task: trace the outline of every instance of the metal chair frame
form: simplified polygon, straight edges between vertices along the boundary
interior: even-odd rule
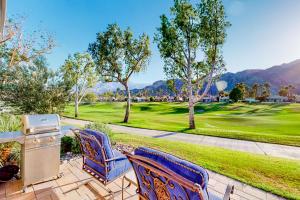
[[[198,193],[199,195],[199,200],[207,200],[204,197],[202,187],[197,183],[195,183],[178,174],[156,162],[148,158],[132,154],[127,152],[123,152],[128,158],[132,164],[136,164],[143,167],[148,170],[149,170],[149,174],[148,175],[153,177],[150,172],[154,173],[165,178],[168,182],[171,181],[178,183],[182,188],[188,189]],[[223,195],[223,200],[230,200],[230,194],[233,194],[234,186],[230,185],[228,185],[225,192],[224,197]],[[141,192],[139,181],[137,181],[137,193],[139,194],[139,198],[143,200],[148,200],[149,198],[143,194],[139,193]],[[125,176],[123,181],[126,180],[130,182],[131,180],[129,179]],[[134,170],[136,175],[137,178],[138,176],[136,170]],[[123,190],[122,192],[122,200],[123,198]]]
[[[85,158],[87,158],[100,165],[104,167],[105,169],[105,173],[108,173],[109,169],[108,167],[108,163],[113,161],[119,159],[119,157],[115,157],[110,159],[106,159],[107,157],[105,153],[103,145],[101,144],[100,143],[96,137],[92,135],[79,135],[79,129],[72,129],[73,133],[74,133],[77,140],[79,141],[81,152],[83,164],[82,169],[93,177],[86,180],[75,187],[64,192],[65,193],[67,193],[77,189],[81,186],[88,184],[91,188],[90,182],[94,180],[94,178],[105,186],[106,186],[111,183],[113,182],[120,177],[124,176],[127,172],[124,173],[113,179],[109,181],[106,181],[105,177],[92,168],[85,164]],[[105,164],[104,165],[101,163],[95,160],[88,155],[84,153],[82,144],[80,138],[81,137],[83,137],[95,141],[101,151],[101,154],[103,158],[105,158],[104,162]],[[114,192],[109,189],[105,187],[104,188],[108,193],[109,194],[104,196],[104,197],[111,196],[110,200],[111,199],[114,199],[115,196],[120,193],[124,190],[128,189],[131,186],[132,182],[128,182],[130,183],[125,187],[122,184],[122,189]]]

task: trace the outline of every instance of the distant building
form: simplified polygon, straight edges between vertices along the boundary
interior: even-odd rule
[[[208,96],[204,97],[203,98],[201,101],[204,103],[210,103],[218,101],[217,100],[217,98],[213,96]]]
[[[180,102],[184,102],[184,101],[183,97],[177,97],[177,101]]]
[[[228,103],[230,102],[230,100],[228,96],[224,97],[219,97],[219,102]]]
[[[271,96],[267,98],[267,102],[281,103],[282,102],[288,102],[288,97],[286,97],[275,95],[277,96]]]
[[[176,101],[176,97],[172,96],[168,96],[168,102],[175,102]]]
[[[260,102],[254,98],[245,98],[244,102],[249,103],[255,103]]]
[[[295,95],[295,102],[300,103],[300,95]]]
[[[146,98],[144,97],[137,97],[133,98],[133,101],[136,102],[145,102],[146,100]]]

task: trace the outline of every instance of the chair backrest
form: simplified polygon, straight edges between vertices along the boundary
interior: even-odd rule
[[[190,162],[181,159],[172,155],[149,148],[141,147],[135,150],[134,155],[127,153],[126,155],[132,164],[138,180],[138,190],[139,194],[146,199],[154,200],[163,199],[177,199],[204,200],[208,199],[207,187],[208,181],[208,174],[205,169]]]
[[[110,170],[114,167],[114,162],[105,162],[105,160],[113,159],[114,155],[111,146],[110,140],[106,134],[96,131],[88,129],[84,129],[86,130],[79,130],[76,134],[77,138],[79,139],[83,157],[85,158],[84,162],[86,162],[84,164],[90,165],[89,167],[93,168],[97,167],[98,170],[99,166],[95,166],[98,164],[103,168],[103,175],[105,176],[105,174],[104,173]]]

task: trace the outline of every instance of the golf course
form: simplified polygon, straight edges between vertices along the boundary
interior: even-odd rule
[[[192,130],[188,129],[188,112],[187,103],[148,102],[138,103],[132,103],[129,123],[122,123],[125,110],[125,103],[119,102],[101,102],[103,103],[87,104],[79,106],[79,119],[87,120],[97,122],[117,124],[127,126],[150,129],[183,132],[191,134],[198,134],[237,139],[263,142],[280,144],[296,146],[300,146],[300,104],[252,104],[240,103],[230,104],[224,103],[198,104],[195,108],[195,117],[197,129]],[[74,118],[74,105],[68,105],[63,116]]]

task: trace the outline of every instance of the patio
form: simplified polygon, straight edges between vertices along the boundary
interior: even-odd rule
[[[64,194],[64,192],[76,187],[76,186],[81,183],[92,177],[81,169],[82,165],[82,158],[77,158],[70,161],[64,161],[60,166],[60,172],[64,175],[59,179],[50,181],[32,186],[27,189],[26,193],[22,193],[22,189],[21,182],[19,181],[10,182],[5,184],[0,184],[0,200],[55,200],[59,199],[64,200],[83,200],[106,199],[110,199],[110,196],[105,196],[108,194],[103,185],[99,182],[96,179],[88,184],[80,186],[77,190],[73,190]],[[222,196],[228,183],[234,184],[235,190],[232,199],[237,200],[243,199],[250,200],[276,200],[281,198],[271,194],[255,188],[213,172],[209,171],[208,172],[210,176],[209,185],[209,190],[222,198]],[[136,187],[132,185],[126,191],[124,195],[125,199],[132,200],[138,199],[138,195],[136,195]],[[117,191],[121,189],[122,180],[120,178],[106,186],[106,189],[113,191]],[[132,180],[136,179],[132,170],[126,175]],[[115,197],[116,200],[122,199],[120,192]]]

